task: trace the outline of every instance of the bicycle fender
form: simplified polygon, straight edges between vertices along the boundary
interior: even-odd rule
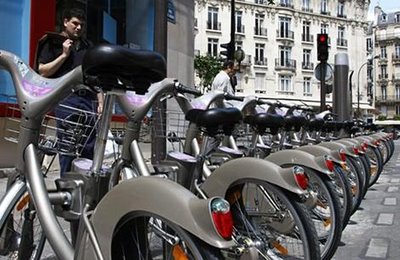
[[[229,248],[235,245],[233,241],[227,241],[220,236],[215,229],[210,211],[210,203],[211,199],[200,199],[188,190],[178,184],[166,179],[158,177],[139,177],[122,182],[105,195],[95,209],[91,218],[91,222],[104,259],[111,259],[111,246],[113,234],[120,220],[129,214],[137,212],[148,212],[157,215],[170,221],[176,224],[203,241],[217,248]],[[95,259],[93,248],[90,242],[85,245],[81,245],[81,248],[90,247],[91,250],[83,250],[82,255],[80,259]]]
[[[268,161],[260,159],[247,157],[232,160],[224,163],[211,174],[202,184],[201,189],[209,196],[218,196],[225,197],[227,190],[233,185],[242,181],[250,179],[255,181],[266,182],[273,184],[294,193],[302,196],[307,194],[307,191],[300,189],[296,183],[292,170],[292,168],[288,168],[284,169],[277,165]]]
[[[327,168],[324,156],[319,156],[317,157],[311,154],[304,151],[298,150],[282,150],[271,154],[264,159],[274,163],[282,167],[294,165],[304,166],[315,170],[318,172],[323,173],[331,177],[332,173]]]
[[[354,154],[354,153],[350,148],[349,146],[344,144],[333,141],[331,142],[323,142],[317,145],[321,146],[326,147],[330,149],[337,150],[343,149],[346,155],[347,156],[355,158],[358,158],[358,155]]]
[[[338,150],[330,149],[326,147],[315,145],[307,145],[296,148],[296,150],[300,150],[311,154],[317,157],[322,156],[329,155],[333,161],[340,164],[341,162],[341,158]]]

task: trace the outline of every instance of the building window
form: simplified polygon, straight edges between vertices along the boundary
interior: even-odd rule
[[[266,90],[264,82],[265,74],[261,73],[255,73],[255,93],[264,94],[266,93]]]
[[[328,11],[328,0],[322,0],[321,3],[321,14],[329,14]]]
[[[218,21],[218,8],[212,7],[208,7],[208,14],[207,29],[214,30],[220,30],[220,24]]]
[[[400,106],[398,105],[396,105],[395,109],[396,107],[396,115],[400,115]]]
[[[290,59],[291,61],[291,47],[285,46],[281,46],[279,47],[280,57],[280,66],[287,67],[291,64]]]
[[[337,17],[345,17],[345,13],[344,15],[345,11],[344,9],[345,7],[345,3],[341,1],[338,2],[338,7],[336,8],[338,8],[337,12],[338,11],[337,15],[339,16]]]
[[[387,115],[387,106],[384,106],[384,105],[380,107],[381,114],[386,115]]]
[[[328,31],[329,25],[328,24],[322,23],[321,26],[321,33],[324,34],[329,34],[329,29]]]
[[[305,77],[303,83],[303,95],[306,96],[312,96],[311,85],[311,78],[309,77]]]
[[[387,71],[387,65],[381,65],[381,74],[380,78],[384,79],[388,78]]]
[[[310,34],[310,30],[311,22],[309,21],[303,21],[303,29],[302,40],[306,42],[313,42],[312,35]]]
[[[395,58],[398,59],[400,58],[400,44],[396,43],[395,46]]]
[[[306,69],[312,69],[311,62],[311,50],[309,49],[303,49],[303,65],[302,67]]]
[[[386,46],[382,46],[380,49],[381,52],[380,57],[381,58],[385,58],[386,60],[387,56]]]
[[[386,22],[387,20],[387,15],[386,14],[382,14],[381,17],[381,22]]]
[[[280,1],[279,5],[285,7],[293,7],[292,0],[280,0]]]
[[[237,11],[235,12],[236,26],[236,32],[239,33],[245,33],[244,29],[244,25],[242,23],[242,11]]]
[[[400,14],[398,13],[396,13],[394,17],[394,19],[395,23],[399,23],[400,21]]]
[[[312,9],[310,7],[310,0],[303,0],[302,3],[302,10],[305,11],[312,11]]]
[[[279,75],[279,91],[286,92],[292,92],[292,76],[288,75]]]
[[[395,88],[395,96],[396,100],[400,100],[400,85],[396,85]]]
[[[208,55],[214,56],[218,56],[218,39],[214,38],[208,38]]]
[[[265,48],[265,44],[256,43],[255,46],[255,64],[260,65],[264,65],[265,63],[264,54]]]
[[[367,38],[366,41],[366,48],[367,52],[370,52],[372,49],[372,39],[371,38]]]
[[[381,86],[381,88],[382,100],[386,100],[387,98],[387,90],[386,86]]]
[[[338,29],[338,38],[337,42],[338,46],[347,46],[347,40],[345,38],[345,28],[343,26],[339,26]]]
[[[282,38],[293,38],[293,32],[290,31],[291,23],[291,19],[287,17],[279,17],[279,37]]]
[[[262,14],[257,14],[256,12],[255,17],[255,35],[264,36],[268,35],[267,34],[267,29],[263,27],[264,23],[265,16]]]

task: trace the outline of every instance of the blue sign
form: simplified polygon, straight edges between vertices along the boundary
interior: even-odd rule
[[[173,0],[168,0],[167,11],[167,18],[169,22],[176,23],[176,10]]]

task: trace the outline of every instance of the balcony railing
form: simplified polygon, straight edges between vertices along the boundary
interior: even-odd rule
[[[337,45],[342,47],[346,47],[348,46],[348,42],[347,39],[339,38],[337,40]]]
[[[290,2],[283,1],[278,4],[278,5],[282,7],[285,7],[293,9],[294,7],[293,3],[291,2]]]
[[[392,80],[398,82],[400,81],[400,73],[396,73],[392,75]]]
[[[284,31],[277,30],[277,39],[289,39],[293,40],[294,38],[294,32],[292,31],[286,30],[282,30]]]
[[[284,69],[295,70],[296,68],[296,60],[290,59],[277,59],[279,58],[275,59],[275,69]]]
[[[379,80],[387,80],[388,78],[388,74],[387,73],[385,74],[379,74],[378,77]]]
[[[254,34],[258,36],[267,36],[267,28],[259,27],[254,27]]]
[[[310,62],[302,62],[302,69],[307,70],[313,70],[314,68],[314,64]]]
[[[323,15],[330,15],[330,11],[325,10],[321,10],[320,13]]]
[[[207,28],[208,30],[221,31],[221,22],[213,22],[213,23],[209,21],[207,21]]]
[[[342,13],[338,13],[337,16],[337,17],[342,18],[347,18],[347,15],[346,15]]]
[[[313,10],[313,9],[309,7],[302,7],[302,11],[307,12],[311,12],[312,14]]]
[[[383,41],[387,40],[400,39],[400,33],[396,32],[392,33],[381,34],[376,34],[375,39],[377,41]]]
[[[377,103],[383,103],[396,102],[400,102],[400,95],[382,95],[384,96],[380,95],[382,96],[376,96],[375,99]]]
[[[393,53],[392,56],[392,62],[395,63],[400,63],[400,54]]]
[[[267,58],[262,58],[254,57],[254,65],[257,66],[255,65],[262,66],[267,66],[268,62],[267,64]]]
[[[250,66],[252,63],[252,59],[251,55],[245,55],[245,57],[241,63],[242,66]]]
[[[313,36],[315,35],[307,34],[302,34],[302,41],[305,42],[313,43],[314,42],[314,38]]]

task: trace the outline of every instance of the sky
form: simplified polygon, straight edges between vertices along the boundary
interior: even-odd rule
[[[379,5],[385,13],[388,13],[396,11],[400,11],[400,1],[396,0],[371,0],[369,7],[368,18],[368,20],[373,20],[374,16],[374,8],[379,2]]]

